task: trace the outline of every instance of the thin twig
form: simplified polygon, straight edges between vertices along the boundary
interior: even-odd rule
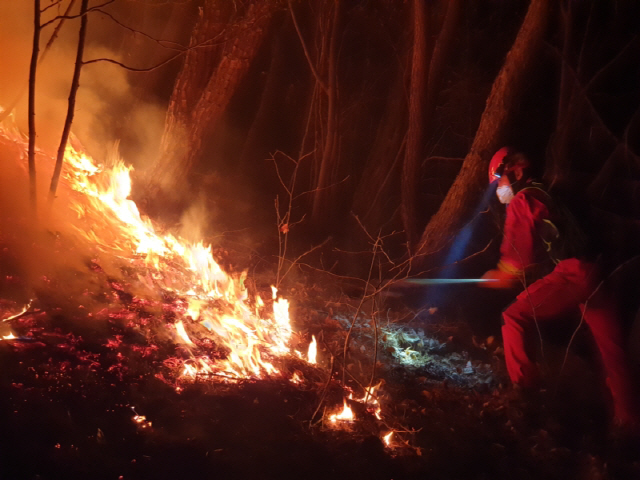
[[[159,45],[164,48],[175,50],[186,50],[189,48],[179,43],[167,40],[158,39],[144,32],[135,29],[126,25],[120,21],[112,14],[101,9],[95,10],[102,14],[107,16],[115,23],[123,28],[128,30],[135,34],[141,35],[153,41]],[[165,43],[174,45],[180,48],[175,48],[164,45]]]
[[[352,321],[344,342],[343,353],[343,374],[342,381],[345,385],[345,374],[348,345],[351,334],[356,322],[361,309],[367,296],[363,295],[357,308]],[[373,245],[372,259],[369,270],[367,281],[367,285],[369,285],[375,262],[378,246],[377,242]]]
[[[311,417],[311,422],[313,421],[324,401],[328,388],[330,382],[333,375],[334,356],[331,354],[331,360],[329,370],[329,374],[327,380],[324,384],[322,394],[316,409]]]
[[[320,77],[316,70],[312,61],[305,42],[300,29],[290,0],[288,0],[289,9],[294,26],[300,40],[307,61],[312,73],[316,79],[316,80],[325,93],[329,92],[326,84]]]
[[[84,13],[76,15],[61,15],[57,16],[50,20],[44,23],[40,27],[41,29],[46,27],[58,20],[65,19],[74,19],[79,18],[89,13],[100,9],[110,4],[115,2],[115,0],[109,0],[104,3],[90,8]]]
[[[56,0],[56,1],[52,3],[46,7],[41,10],[41,14],[44,13],[51,8],[55,6],[60,4],[63,1],[61,0]],[[72,4],[74,0],[71,0],[71,2]]]

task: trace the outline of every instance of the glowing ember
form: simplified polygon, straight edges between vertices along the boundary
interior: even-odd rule
[[[334,414],[329,417],[329,419],[332,423],[336,423],[338,421],[345,421],[350,422],[355,420],[354,414],[351,408],[347,404],[346,399],[343,399],[343,410],[338,414]]]
[[[312,341],[309,346],[308,352],[308,356],[307,356],[309,364],[316,364],[317,348],[317,343],[315,338],[316,337],[312,335]]]
[[[147,420],[145,416],[144,415],[140,415],[136,413],[134,408],[132,406],[132,410],[134,413],[133,422],[141,429],[148,429],[152,427],[152,422]]]

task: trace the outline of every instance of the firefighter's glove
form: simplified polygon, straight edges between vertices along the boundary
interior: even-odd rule
[[[502,289],[513,289],[518,285],[519,279],[517,275],[498,269],[493,269],[486,272],[481,278],[485,280],[491,280],[484,282],[480,282],[479,286],[487,288]]]

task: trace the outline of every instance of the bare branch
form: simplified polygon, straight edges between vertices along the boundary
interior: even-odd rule
[[[158,39],[139,30],[137,30],[124,24],[112,15],[112,14],[101,9],[95,10],[100,13],[109,17],[115,23],[123,28],[128,30],[135,34],[141,35],[151,40],[159,45],[164,48],[176,50],[187,50],[188,47],[176,42],[166,40]],[[173,45],[179,48],[170,47],[164,43]]]
[[[41,10],[41,14],[45,12],[51,8],[55,6],[60,4],[63,1],[61,0],[56,0],[56,1],[46,7]],[[72,0],[71,2],[72,4],[74,0]]]
[[[79,18],[93,11],[99,10],[103,7],[115,2],[115,0],[107,0],[105,3],[89,8],[86,13],[82,14],[74,15],[63,15],[57,16],[41,25],[40,28],[44,28],[58,20],[65,19],[74,19]]]
[[[64,18],[60,18],[60,22],[56,26],[49,40],[44,48],[42,55],[39,61],[41,62],[47,52],[57,37],[62,26],[64,22]],[[68,15],[76,0],[71,0],[65,11],[64,15]]]
[[[343,374],[342,383],[346,385],[345,380],[346,363],[348,346],[351,334],[357,320],[357,318],[368,295],[364,294],[353,316],[353,320],[348,331],[344,342],[343,355]],[[366,285],[369,285],[371,278],[378,248],[378,244],[377,240],[373,247],[372,258],[368,275],[366,282]]]
[[[149,72],[157,69],[169,63],[173,60],[195,48],[206,48],[218,45],[212,42],[218,38],[217,36],[212,39],[208,39],[200,43],[178,52],[172,56],[166,59],[158,64],[151,67],[141,68],[131,67],[121,62],[107,58],[100,58],[84,61],[83,65],[101,62],[105,62],[115,64],[127,70],[135,72]]]

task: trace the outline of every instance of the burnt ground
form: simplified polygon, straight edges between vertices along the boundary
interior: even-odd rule
[[[347,295],[334,286],[302,284],[284,294],[292,301],[291,314],[301,349],[314,334],[319,340],[319,365],[315,367],[292,357],[277,364],[283,372],[299,371],[305,379],[299,386],[281,378],[224,382],[208,377],[178,383],[175,359],[185,356],[184,348],[148,333],[156,311],[115,282],[60,300],[55,293],[61,286],[52,281],[23,315],[7,322],[19,339],[0,341],[0,479],[176,479],[183,478],[330,479],[617,479],[640,478],[638,454],[609,433],[608,407],[596,364],[584,339],[566,357],[563,342],[545,344],[548,388],[538,395],[525,396],[507,386],[499,337],[477,336],[465,321],[434,310],[414,310],[396,298],[377,319],[377,350],[372,315],[360,315],[352,331],[347,362],[341,361],[345,335],[361,299]],[[377,395],[383,410],[380,421],[359,402],[349,402],[358,417],[355,422],[332,426],[326,416],[341,406],[346,385],[358,398],[370,377],[384,382]],[[19,309],[18,302],[4,299],[2,319]],[[384,446],[380,436],[394,429],[391,448]],[[371,312],[374,304],[364,303],[362,311]]]

